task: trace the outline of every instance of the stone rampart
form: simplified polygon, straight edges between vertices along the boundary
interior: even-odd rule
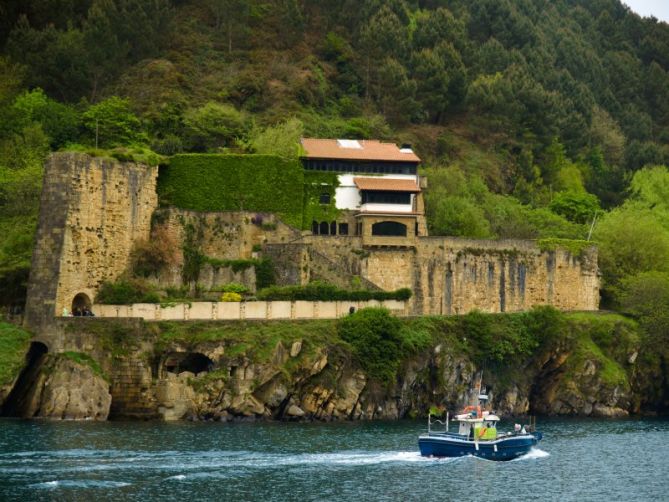
[[[480,240],[445,237],[418,237],[413,242],[415,246],[364,246],[359,239],[335,236],[310,236],[304,240],[314,249],[339,265],[340,269],[359,275],[384,290],[394,290],[405,287],[412,288],[411,311],[415,314],[461,314],[477,309],[489,313],[523,311],[537,305],[551,305],[563,310],[597,310],[599,303],[599,273],[597,263],[597,250],[594,246],[584,249],[577,257],[561,247],[551,251],[540,250],[536,242],[528,240]]]
[[[29,282],[26,320],[29,325],[43,325],[45,321],[62,312],[63,308],[70,309],[75,296],[82,293],[92,301],[102,282],[114,280],[128,268],[132,249],[138,239],[149,239],[152,213],[157,206],[156,183],[158,168],[132,163],[121,163],[111,159],[96,158],[80,153],[53,153],[45,165],[44,179],[37,236]]]
[[[340,287],[391,290],[408,287],[415,293],[409,304],[411,314],[460,314],[476,309],[486,312],[512,312],[546,304],[565,310],[594,310],[598,308],[599,282],[596,247],[588,248],[577,256],[564,249],[541,250],[535,242],[515,240],[489,241],[439,237],[413,236],[405,241],[373,237],[307,235],[283,223],[272,215],[249,212],[202,213],[173,209],[154,211],[157,207],[156,182],[158,168],[71,153],[59,153],[51,156],[46,164],[37,237],[29,286],[26,320],[29,326],[48,326],[48,320],[72,307],[75,297],[82,294],[92,302],[102,282],[115,280],[129,268],[133,246],[151,236],[152,226],[162,225],[164,238],[175,249],[175,263],[155,278],[159,287],[183,286],[183,250],[188,244],[207,257],[195,280],[204,290],[215,289],[227,282],[240,282],[253,289],[255,275],[252,269],[236,270],[226,261],[268,256],[274,262],[278,284],[304,284],[316,279],[333,283]],[[284,318],[318,318],[313,312]],[[221,312],[237,307],[225,306],[216,309]],[[232,318],[245,318],[243,314],[232,312]],[[274,318],[265,311],[260,318]]]

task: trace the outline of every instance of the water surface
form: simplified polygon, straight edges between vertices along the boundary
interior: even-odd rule
[[[425,428],[422,421],[320,424],[255,423],[251,424],[127,422],[92,423],[0,420],[0,500],[143,500],[476,500],[612,500],[669,500],[669,419],[626,420],[539,420],[539,428],[545,433],[539,449],[512,462],[493,462],[470,457],[454,459],[428,459],[418,455],[417,436]]]

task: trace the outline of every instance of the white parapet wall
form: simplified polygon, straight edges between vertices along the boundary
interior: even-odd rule
[[[368,307],[385,307],[398,317],[408,315],[408,306],[406,301],[394,300],[379,301],[378,300],[345,302],[285,301],[216,302],[195,302],[164,305],[156,304],[111,305],[97,304],[91,308],[95,316],[105,318],[142,318],[147,321],[172,320],[251,320],[292,319],[335,319],[349,314],[352,308],[356,310]]]

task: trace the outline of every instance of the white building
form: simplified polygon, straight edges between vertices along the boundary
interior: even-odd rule
[[[421,159],[407,146],[399,147],[392,143],[385,143],[377,140],[311,139],[304,138],[301,143],[305,153],[302,160],[305,169],[337,173],[338,183],[335,193],[335,207],[355,219],[355,235],[406,237],[415,237],[425,225],[419,223],[423,216],[420,180],[417,171]],[[346,222],[313,222],[312,229],[314,234],[349,234],[348,217]],[[331,203],[325,196],[321,203]]]

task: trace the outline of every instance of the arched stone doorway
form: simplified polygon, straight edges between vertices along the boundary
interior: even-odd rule
[[[83,293],[78,293],[74,298],[72,302],[71,311],[72,315],[84,315],[85,312],[90,312],[92,306],[92,302],[87,294]]]

